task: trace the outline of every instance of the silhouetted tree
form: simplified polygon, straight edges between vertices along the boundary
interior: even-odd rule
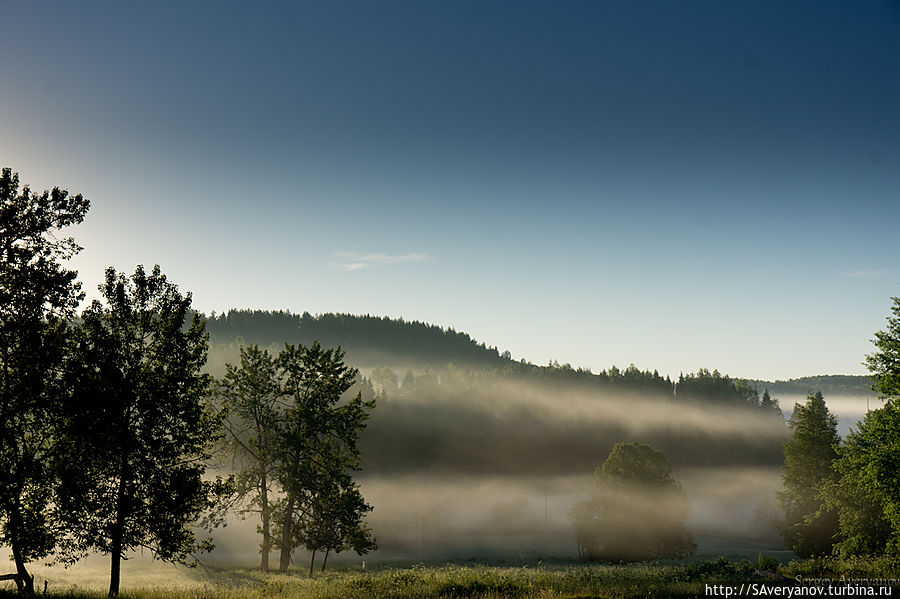
[[[51,512],[55,475],[52,468],[54,444],[51,426],[64,394],[64,381],[61,375],[68,333],[66,319],[72,316],[82,296],[75,271],[65,268],[62,263],[80,250],[72,238],[56,236],[60,229],[82,222],[90,203],[80,195],[71,196],[58,188],[35,195],[26,185],[19,192],[19,177],[6,167],[0,176],[0,543],[10,546],[16,569],[16,582],[21,593],[33,593],[33,577],[27,573],[26,563],[46,556],[56,544],[58,535]]]
[[[71,550],[95,549],[111,556],[109,596],[118,596],[121,560],[134,548],[149,548],[157,559],[184,563],[192,552],[211,548],[211,541],[197,539],[194,524],[227,491],[221,480],[210,482],[203,479],[212,443],[218,434],[219,423],[206,402],[210,379],[202,371],[208,345],[202,320],[195,315],[188,323],[191,295],[183,296],[155,266],[149,277],[139,265],[130,280],[109,267],[101,290],[106,305],[97,300],[83,313],[76,353],[84,368],[78,371],[78,393],[70,408],[71,457],[64,475],[60,504],[71,532]]]
[[[260,515],[259,530],[262,534],[261,555],[261,570],[269,569],[269,554],[272,548],[270,495],[275,481],[281,411],[280,406],[281,388],[275,358],[257,345],[240,348],[240,368],[226,364],[226,373],[219,386],[225,418],[225,427],[232,442],[237,470],[235,482],[239,499],[249,500],[249,508],[245,511],[258,511]]]
[[[363,401],[361,393],[348,400],[342,401],[343,395],[354,385],[358,371],[345,365],[341,349],[324,349],[315,341],[311,346],[287,345],[277,359],[282,375],[283,393],[290,400],[284,415],[278,469],[279,481],[285,494],[281,520],[281,534],[279,544],[281,551],[280,569],[284,572],[289,567],[291,550],[299,544],[301,523],[312,513],[314,499],[332,496],[318,493],[322,488],[329,488],[323,481],[344,481],[351,470],[358,470],[360,458],[357,442],[375,401]]]
[[[671,466],[662,453],[645,444],[621,442],[615,445],[603,465],[594,472],[601,493],[593,499],[577,504],[569,513],[573,521],[579,553],[582,559],[608,561],[635,561],[682,557],[692,554],[696,547],[692,535],[684,528],[688,512],[687,499],[678,482],[671,477]]]
[[[809,393],[805,404],[796,404],[789,424],[793,437],[784,444],[784,462],[782,478],[784,490],[777,493],[778,503],[784,514],[782,533],[786,542],[798,555],[805,557],[830,554],[835,541],[834,537],[837,532],[837,514],[826,506],[821,496],[824,486],[837,477],[832,465],[837,456],[837,447],[841,440],[837,432],[837,420],[828,410],[821,392]]]

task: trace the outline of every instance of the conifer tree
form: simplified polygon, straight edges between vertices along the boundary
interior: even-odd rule
[[[837,420],[828,410],[821,392],[809,393],[805,404],[796,404],[789,425],[792,432],[792,438],[784,443],[785,460],[782,477],[784,489],[777,494],[778,504],[784,514],[782,534],[786,541],[798,555],[804,557],[830,554],[835,541],[834,537],[837,532],[837,514],[827,506],[821,495],[827,483],[837,478],[832,465],[837,456],[837,449],[840,439],[837,430]]]

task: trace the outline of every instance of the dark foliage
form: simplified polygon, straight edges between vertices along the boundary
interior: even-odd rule
[[[4,168],[0,177],[0,543],[11,548],[16,568],[17,583],[22,592],[33,592],[32,579],[25,567],[25,563],[47,556],[58,542],[58,532],[52,508],[56,479],[52,466],[55,452],[53,426],[64,391],[62,368],[68,336],[67,319],[72,316],[81,296],[75,273],[61,264],[80,250],[72,238],[56,237],[61,229],[82,222],[90,203],[80,195],[71,196],[58,188],[35,195],[26,185],[19,191],[19,176]]]
[[[196,316],[189,322],[190,294],[183,297],[157,268],[148,276],[140,265],[130,279],[110,268],[101,289],[106,305],[96,300],[83,314],[73,361],[74,396],[68,407],[69,426],[65,436],[69,445],[60,503],[70,535],[70,552],[92,549],[111,555],[110,596],[118,595],[121,560],[133,549],[148,548],[160,559],[183,563],[194,551],[210,548],[210,541],[197,538],[194,524],[226,490],[221,481],[209,482],[203,476],[219,424],[206,405],[210,377],[201,372],[206,357],[207,343],[202,321]]]

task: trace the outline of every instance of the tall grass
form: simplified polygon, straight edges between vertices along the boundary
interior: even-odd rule
[[[663,597],[692,597],[704,594],[704,583],[725,581],[732,582],[760,580],[756,566],[747,561],[738,563],[719,558],[711,561],[672,565],[654,563],[621,565],[544,565],[533,567],[457,566],[389,568],[371,571],[335,571],[310,577],[299,573],[265,573],[255,570],[202,568],[190,572],[190,580],[168,585],[163,581],[141,587],[124,587],[122,599],[363,599],[450,599],[468,597],[483,599],[509,598],[524,599]],[[780,567],[781,573],[792,577],[795,573],[837,578],[853,572],[855,578],[897,576],[897,561],[853,562],[813,560],[806,562],[796,562]],[[46,597],[77,599],[100,599],[105,596],[102,588],[62,587],[57,584]],[[0,597],[13,597],[12,590],[0,592]],[[874,567],[867,570],[866,563]]]

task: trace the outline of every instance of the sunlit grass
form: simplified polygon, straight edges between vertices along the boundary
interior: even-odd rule
[[[388,568],[372,571],[331,571],[310,577],[301,573],[263,573],[258,570],[197,568],[192,570],[179,570],[176,576],[123,580],[121,596],[126,599],[244,599],[274,597],[305,599],[411,599],[473,597],[484,598],[507,597],[524,598],[676,596],[695,596],[703,581],[718,576],[732,580],[752,575],[752,566],[721,560],[702,564],[671,566],[657,564],[511,567],[449,565],[437,567]],[[66,582],[55,579],[50,585],[50,597],[103,598],[105,587],[92,577]]]
[[[748,561],[735,562],[719,558],[708,561],[669,565],[656,563],[621,565],[543,565],[520,567],[473,565],[416,566],[404,568],[385,568],[368,571],[338,570],[308,576],[305,572],[280,573],[238,568],[220,569],[200,567],[192,569],[158,566],[142,567],[123,579],[122,599],[252,599],[257,598],[318,599],[449,599],[467,597],[488,599],[506,597],[525,599],[656,597],[692,597],[704,594],[704,583],[761,580],[755,564]],[[896,578],[900,565],[897,560],[829,560],[792,561],[779,567],[781,575],[811,577]],[[48,571],[49,597],[77,599],[99,599],[105,596],[105,580],[92,573],[71,571],[72,578],[66,580]],[[0,596],[13,596],[12,587],[7,586]],[[41,593],[42,583],[39,576],[36,590]]]

